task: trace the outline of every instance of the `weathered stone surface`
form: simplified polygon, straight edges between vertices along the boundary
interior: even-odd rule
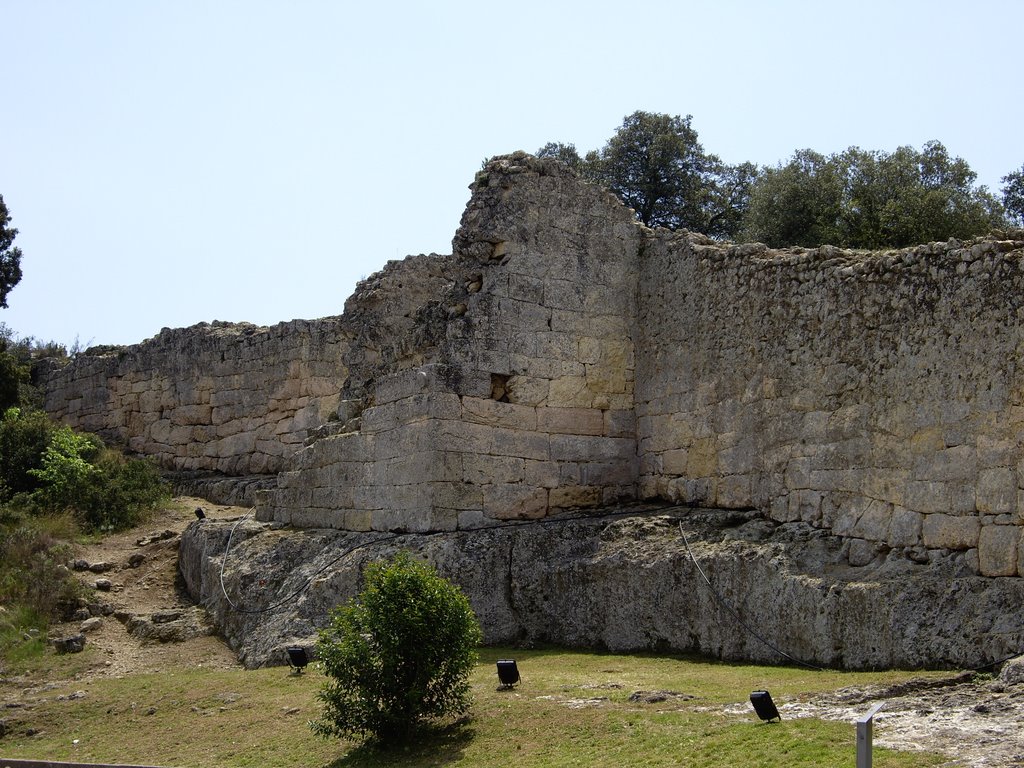
[[[148,616],[136,615],[119,612],[114,614],[126,627],[129,633],[141,640],[163,642],[179,642],[195,637],[213,634],[215,630],[205,610],[198,606],[188,608],[159,610]]]
[[[980,531],[978,546],[980,574],[987,576],[1017,576],[1017,552],[1020,533],[1019,526],[1001,525],[983,526]]]
[[[968,549],[977,546],[979,534],[981,528],[979,519],[975,517],[959,517],[943,514],[932,514],[924,516],[922,531],[923,541],[926,547],[934,549]]]
[[[846,562],[843,540],[802,523],[777,524],[752,512],[676,510],[518,523],[507,526],[427,535],[304,530],[274,531],[265,524],[245,521],[236,528],[224,568],[226,592],[246,613],[232,610],[220,589],[219,573],[231,522],[192,524],[182,537],[181,570],[190,595],[208,606],[218,626],[248,667],[284,662],[283,648],[298,641],[310,642],[332,607],[358,592],[363,567],[404,548],[427,560],[466,591],[490,644],[543,642],[620,651],[658,648],[699,652],[725,658],[777,662],[782,657],[739,625],[718,599],[722,598],[772,644],[804,662],[848,668],[952,666],[965,669],[993,661],[1024,645],[1024,629],[1012,622],[991,620],[1005,605],[1019,605],[1024,596],[1021,579],[991,579],[974,575],[959,554],[921,565],[897,553],[874,550],[871,560],[856,568]],[[717,597],[698,574],[698,562],[712,582]]]
[[[548,509],[624,493],[763,510],[782,520],[800,519],[869,541],[939,549],[977,546],[973,524],[944,518],[1020,514],[1024,374],[1001,362],[1018,356],[1024,287],[1023,240],[954,242],[869,254],[832,248],[772,250],[718,243],[693,233],[645,230],[618,202],[556,163],[518,153],[493,159],[477,177],[450,256],[419,256],[392,263],[359,286],[340,317],[262,327],[216,323],[162,334],[138,346],[80,355],[70,367],[39,370],[51,412],[79,426],[114,435],[180,471],[299,472],[302,480],[248,495],[263,519],[321,521],[336,527],[422,526],[412,495],[388,490],[394,484],[416,485],[439,508],[456,494],[489,511],[547,491]],[[552,503],[552,471],[512,477],[503,470],[489,484],[479,469],[490,456],[556,463],[559,491]],[[389,460],[412,453],[446,468],[393,466]],[[334,463],[350,467],[359,479],[321,474]],[[471,457],[466,475],[447,458],[454,453]],[[326,449],[327,439],[354,434],[361,438]],[[512,481],[533,487],[513,494],[506,486]],[[424,483],[452,483],[448,492]]]

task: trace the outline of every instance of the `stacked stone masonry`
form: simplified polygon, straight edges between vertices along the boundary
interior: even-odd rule
[[[517,153],[493,159],[478,175],[450,256],[413,256],[362,282],[338,318],[260,328],[218,324],[168,332],[133,348],[77,358],[70,366],[39,371],[50,411],[72,424],[117,438],[171,468],[279,474],[275,488],[258,493],[258,517],[304,527],[420,531],[468,529],[634,499],[760,511],[779,522],[801,521],[850,539],[850,563],[866,563],[893,550],[921,563],[959,551],[975,572],[992,577],[1024,575],[1024,383],[1018,362],[1024,352],[1024,234],[869,253],[832,248],[770,250],[761,245],[720,243],[692,233],[646,229],[613,197],[554,162]]]

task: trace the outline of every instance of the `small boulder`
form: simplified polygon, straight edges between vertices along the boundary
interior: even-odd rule
[[[143,553],[134,553],[129,557],[128,562],[128,566],[131,568],[138,568],[145,561],[146,557]]]
[[[95,588],[100,591],[110,591],[112,588],[112,582],[108,579],[102,578],[96,580],[95,584]]]
[[[154,612],[151,617],[151,621],[155,624],[167,623],[179,620],[183,617],[184,611],[180,609],[163,609]]]
[[[80,624],[80,631],[84,633],[94,631],[100,629],[102,625],[102,618],[98,617],[91,617]]]
[[[104,573],[113,569],[115,564],[107,562],[96,562],[98,563],[93,563],[88,566],[88,570],[94,573]]]
[[[1007,684],[1014,685],[1024,683],[1024,656],[1019,656],[1006,662],[1002,667],[999,673],[999,679]]]
[[[83,651],[86,644],[86,639],[84,634],[78,634],[52,640],[55,649],[58,654],[65,654],[78,653]]]
[[[108,603],[89,603],[88,608],[91,616],[106,616],[111,615],[114,611],[114,607]]]

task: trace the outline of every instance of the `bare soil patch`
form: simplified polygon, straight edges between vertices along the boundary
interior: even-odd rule
[[[77,547],[75,575],[86,587],[88,596],[76,619],[51,626],[50,637],[55,638],[84,634],[92,661],[74,680],[164,671],[171,668],[204,667],[232,668],[240,666],[233,651],[214,632],[201,607],[196,606],[180,586],[177,564],[180,534],[195,517],[194,509],[201,508],[209,518],[234,518],[247,512],[241,508],[212,505],[200,499],[178,498],[148,524]],[[32,681],[19,681],[30,686]]]

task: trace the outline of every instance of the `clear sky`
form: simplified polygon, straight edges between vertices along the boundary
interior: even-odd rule
[[[641,110],[691,116],[705,148],[731,163],[775,164],[802,147],[830,154],[853,145],[887,151],[936,139],[970,163],[982,182],[998,193],[1001,177],[1024,164],[1024,92],[1020,46],[1024,4],[1018,0],[803,2],[784,0],[521,2],[332,2],[308,0],[0,0],[0,191],[19,231],[24,276],[0,317],[17,335],[80,345],[137,343],[167,328],[221,319],[262,324],[339,314],[357,281],[397,258],[416,253],[448,253],[476,171],[485,157],[562,140],[584,151],[601,147],[630,112]]]

